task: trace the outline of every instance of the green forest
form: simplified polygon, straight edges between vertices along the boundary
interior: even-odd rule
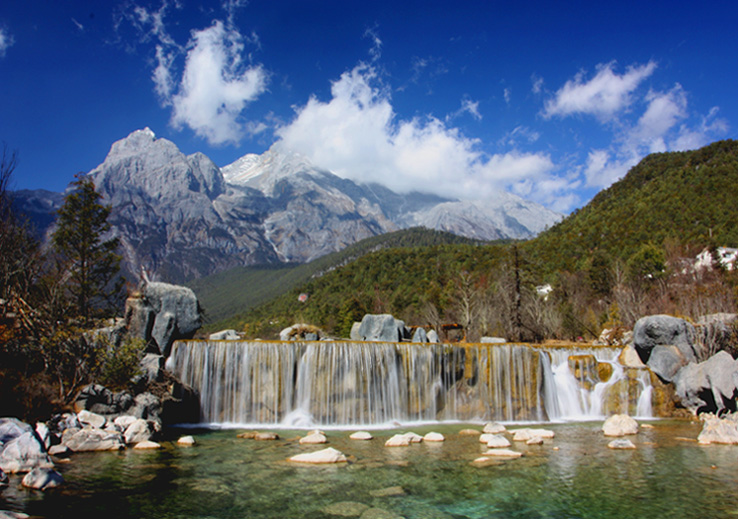
[[[378,250],[362,241],[344,263],[327,257],[321,267],[313,264],[302,266],[303,274],[288,281],[285,272],[280,279],[280,290],[257,306],[245,304],[241,313],[218,312],[207,329],[236,328],[250,337],[273,338],[281,328],[300,322],[312,324],[335,336],[347,337],[352,324],[366,313],[390,313],[414,326],[437,326],[442,323],[458,323],[466,328],[469,341],[488,335],[528,341],[593,339],[605,327],[617,331],[630,328],[641,315],[667,313],[695,320],[704,314],[735,310],[736,274],[723,268],[694,271],[690,266],[701,251],[738,246],[738,231],[733,223],[738,220],[738,142],[721,141],[695,151],[662,153],[648,155],[622,179],[594,197],[589,204],[530,241],[488,244],[440,242],[428,238],[443,236],[419,229],[395,233],[396,242]],[[267,275],[252,269],[250,278],[233,271],[222,275],[232,292],[250,292]],[[221,284],[211,277],[193,285],[205,303],[222,295]],[[553,288],[548,296],[541,293],[544,285]],[[305,303],[298,300],[299,294],[309,295]]]

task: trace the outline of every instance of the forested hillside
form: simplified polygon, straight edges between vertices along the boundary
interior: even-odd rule
[[[556,226],[527,242],[489,245],[420,244],[372,252],[325,274],[309,279],[275,299],[226,322],[216,324],[244,330],[250,336],[272,337],[282,326],[306,321],[339,336],[347,336],[352,322],[367,313],[391,313],[415,326],[454,322],[465,325],[470,341],[484,335],[502,335],[510,339],[533,340],[597,336],[602,328],[630,327],[639,316],[651,313],[673,313],[695,319],[709,312],[735,311],[735,275],[723,269],[696,271],[691,266],[696,255],[705,248],[738,246],[738,233],[733,222],[738,221],[738,143],[724,140],[696,151],[654,154],[644,159],[623,178]],[[551,284],[551,295],[544,296],[543,285]],[[306,302],[297,301],[300,292],[310,296]]]

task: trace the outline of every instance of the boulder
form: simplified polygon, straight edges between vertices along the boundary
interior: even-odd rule
[[[57,487],[63,484],[64,480],[61,474],[54,470],[49,468],[35,468],[22,478],[22,485],[26,487],[43,491],[47,489]]]
[[[703,419],[704,421],[703,428],[698,437],[698,442],[705,445],[713,443],[724,444],[738,444],[738,414],[734,413],[722,419],[714,415],[706,415]]]
[[[133,449],[138,450],[154,450],[162,448],[159,443],[147,440],[145,441],[139,442],[134,445]]]
[[[687,364],[686,360],[680,350],[676,346],[668,345],[657,345],[651,350],[651,354],[648,362],[648,366],[652,372],[665,382],[672,382],[678,371]]]
[[[642,361],[638,353],[635,348],[631,345],[625,345],[622,349],[620,354],[618,358],[618,362],[624,367],[629,368],[634,368],[639,369],[646,368],[646,366]]]
[[[418,327],[413,334],[412,338],[412,342],[415,343],[427,343],[428,339],[427,334],[425,329]]]
[[[440,340],[438,334],[435,330],[430,330],[427,334],[427,342],[430,343],[436,344],[440,342]]]
[[[0,510],[0,519],[28,519],[30,516],[24,513],[4,510]]]
[[[181,437],[177,440],[177,444],[183,446],[192,446],[196,445],[196,441],[194,437],[190,435],[185,436]]]
[[[532,436],[531,438],[526,441],[526,445],[542,445],[544,442],[543,438],[539,436]]]
[[[64,458],[70,456],[72,453],[71,449],[64,445],[54,445],[48,449],[48,455],[53,456],[59,458]]]
[[[91,384],[82,388],[75,401],[74,406],[75,410],[79,412],[84,410],[104,416],[109,415],[115,415],[127,412],[134,403],[133,397],[127,392],[114,393],[100,384]]]
[[[53,468],[53,463],[46,450],[44,443],[38,436],[32,426],[14,418],[0,418],[0,471],[7,473],[29,472],[35,468]]]
[[[84,426],[88,426],[96,428],[103,428],[107,421],[107,420],[104,416],[82,409],[77,415],[79,422]]]
[[[628,450],[636,449],[636,446],[628,439],[623,438],[621,439],[615,439],[608,443],[608,448],[617,450],[620,449]]]
[[[640,318],[634,326],[633,335],[633,344],[642,361],[647,364],[654,347],[660,345],[669,345],[676,346],[682,354],[686,362],[693,362],[697,360],[695,348],[695,340],[696,334],[694,326],[683,319],[667,315],[654,315]]]
[[[413,432],[408,432],[403,435],[409,439],[411,443],[420,443],[423,441],[423,437]]]
[[[156,282],[148,282],[142,287],[139,297],[131,298],[126,302],[125,318],[129,336],[141,338],[148,342],[152,341],[160,354],[167,357],[175,340],[192,338],[194,334],[202,325],[202,315],[199,303],[193,291],[186,287]]]
[[[521,429],[510,431],[513,435],[513,441],[528,441],[534,438],[549,439],[554,438],[555,434],[552,430],[536,428],[525,428]]]
[[[126,444],[135,444],[149,440],[155,435],[155,429],[153,424],[146,420],[138,418],[134,420],[125,430],[123,436]]]
[[[347,462],[347,457],[339,451],[333,448],[327,448],[323,450],[310,453],[301,454],[290,457],[289,460],[294,462],[316,464],[340,463]]]
[[[621,414],[617,414],[609,417],[605,421],[602,428],[605,436],[620,436],[638,434],[638,424],[634,419],[629,416]]]
[[[480,343],[485,344],[503,344],[507,342],[508,341],[504,338],[500,337],[481,337],[480,339]]]
[[[490,434],[498,434],[506,432],[506,428],[504,425],[494,422],[485,424],[483,429],[483,433]]]
[[[39,438],[43,443],[47,450],[54,444],[58,443],[58,437],[52,433],[46,423],[41,422],[37,422],[35,428],[36,433]]]
[[[721,351],[701,363],[691,363],[680,370],[674,378],[676,393],[685,407],[696,413],[718,413],[736,410],[736,398],[738,394],[738,361],[725,351]]]
[[[162,404],[161,400],[151,393],[147,392],[136,396],[134,400],[135,404],[129,413],[132,416],[146,420],[153,420],[158,421],[162,412]]]
[[[365,431],[358,431],[353,433],[352,433],[349,438],[353,440],[371,440],[374,438],[373,437],[369,432]]]
[[[327,439],[325,435],[319,432],[314,432],[302,438],[300,438],[299,443],[302,444],[322,444],[327,443]]]
[[[133,381],[136,385],[140,385],[145,387],[151,384],[164,381],[165,375],[164,377],[165,362],[166,360],[164,356],[152,353],[146,353],[139,363],[140,373],[136,376],[135,376]]]
[[[510,447],[511,445],[510,441],[505,437],[501,435],[492,435],[486,443],[488,449],[505,448]]]
[[[64,435],[62,439],[62,445],[64,445],[74,452],[98,451],[115,450],[121,450],[125,448],[125,444],[123,436],[119,433],[86,427],[69,435]]]
[[[441,442],[445,441],[445,437],[440,433],[434,432],[429,432],[423,436],[423,441],[428,442]]]
[[[411,445],[411,439],[405,435],[401,434],[396,434],[388,439],[385,443],[385,447],[390,447],[407,446]]]
[[[114,424],[119,432],[124,432],[128,427],[139,419],[133,416],[129,415],[118,416],[114,421]]]
[[[209,335],[209,340],[213,341],[222,340],[239,340],[240,336],[235,330],[231,329],[226,329],[228,330],[223,330]]]
[[[358,327],[356,340],[386,342],[400,342],[409,337],[404,322],[395,318],[389,314],[366,314]]]
[[[301,323],[298,323],[284,329],[280,332],[280,341],[317,341],[325,334],[317,327],[313,325]]]

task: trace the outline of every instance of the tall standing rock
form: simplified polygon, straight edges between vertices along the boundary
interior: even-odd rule
[[[126,311],[126,323],[131,336],[140,337],[148,342],[153,341],[161,355],[168,356],[172,343],[176,340],[192,338],[202,324],[202,313],[197,299],[193,291],[186,287],[156,282],[149,282],[144,285],[138,298],[132,298],[127,302]]]

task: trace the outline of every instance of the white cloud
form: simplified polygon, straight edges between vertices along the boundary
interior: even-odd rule
[[[655,62],[650,62],[644,65],[629,67],[624,74],[619,75],[613,71],[614,63],[599,65],[597,74],[587,82],[582,71],[556,92],[553,98],[546,101],[543,113],[544,117],[549,118],[553,116],[566,116],[576,114],[591,114],[604,121],[610,120],[616,113],[629,107],[632,102],[632,94],[640,84],[644,80],[652,74],[656,67]]]
[[[211,27],[193,32],[178,92],[171,99],[173,110],[172,121],[175,127],[187,126],[212,144],[237,143],[243,136],[246,128],[240,121],[240,117],[247,103],[253,101],[266,90],[267,74],[261,66],[244,67],[242,61],[243,44],[241,34],[234,29],[226,29],[221,21],[216,21]]]
[[[540,178],[553,168],[549,155],[514,152],[489,156],[479,151],[479,141],[463,136],[460,131],[431,116],[398,121],[388,91],[383,87],[373,67],[361,64],[332,84],[332,97],[327,103],[312,97],[304,106],[297,109],[297,115],[291,123],[277,130],[281,145],[305,155],[315,164],[329,169],[339,175],[360,182],[378,182],[400,192],[416,190],[467,199],[481,199],[522,180]]]
[[[472,116],[475,120],[480,121],[482,120],[482,116],[479,110],[479,101],[473,101],[467,97],[464,97],[461,102],[461,107],[457,110],[446,117],[445,120],[447,123],[456,118],[468,113],[468,114]]]
[[[509,88],[504,88],[503,93],[505,103],[509,105],[511,101],[511,94],[512,96],[511,89]]]
[[[12,35],[8,33],[7,29],[0,27],[0,58],[4,57],[8,48],[14,44],[14,39]]]

